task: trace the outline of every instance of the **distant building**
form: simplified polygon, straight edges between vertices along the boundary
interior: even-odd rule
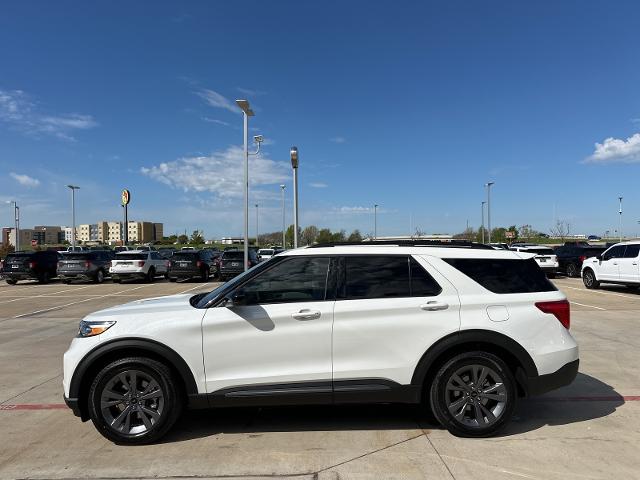
[[[220,241],[221,244],[226,244],[230,245],[235,244],[243,244],[244,242],[244,238],[240,237],[222,237]]]
[[[153,223],[154,235],[152,236],[154,236],[153,240],[156,241],[162,240],[163,236],[163,224],[161,223]]]

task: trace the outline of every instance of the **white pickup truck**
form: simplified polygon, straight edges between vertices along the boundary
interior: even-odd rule
[[[603,283],[621,284],[634,289],[640,288],[640,242],[637,241],[633,242],[625,242],[614,245],[598,256],[585,259],[582,266],[582,276],[585,287],[591,289],[597,288]]]

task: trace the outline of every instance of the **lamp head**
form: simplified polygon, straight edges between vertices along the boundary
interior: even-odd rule
[[[295,169],[298,168],[299,160],[297,147],[293,146],[292,146],[290,150],[290,155],[292,167]]]

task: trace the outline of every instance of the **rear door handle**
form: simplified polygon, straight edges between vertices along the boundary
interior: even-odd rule
[[[294,313],[291,315],[293,319],[300,320],[311,320],[320,318],[321,314],[321,312],[319,311],[307,309],[303,309],[298,312]]]
[[[433,311],[446,310],[449,306],[447,303],[435,301],[430,301],[426,303],[421,305],[420,306],[421,309],[427,311]]]

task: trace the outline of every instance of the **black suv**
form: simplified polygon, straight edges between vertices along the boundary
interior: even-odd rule
[[[198,251],[180,251],[176,252],[171,256],[168,273],[169,280],[173,282],[182,279],[198,278],[203,281],[208,281],[212,271],[215,275],[216,270],[214,261],[216,256],[212,250],[200,250]]]
[[[555,249],[555,253],[559,264],[558,270],[570,277],[580,277],[581,270],[583,261],[587,258],[599,255],[604,252],[606,248],[602,246],[591,245],[584,243],[572,243],[568,242],[564,245]]]
[[[225,281],[238,275],[244,271],[244,250],[230,250],[228,251],[224,251],[220,258],[219,267],[219,274],[220,280]],[[250,268],[258,264],[259,261],[256,249],[249,249],[248,267]]]
[[[28,280],[35,279],[42,283],[47,283],[57,275],[57,266],[59,255],[57,251],[37,251],[33,252],[20,252],[8,254],[4,263],[2,272],[8,284],[14,285],[20,280]]]
[[[66,252],[62,253],[62,257],[58,263],[58,275],[65,284],[75,279],[93,281],[97,283],[102,283],[108,272],[111,262],[115,255],[113,252],[106,250],[96,250],[87,252]]]

